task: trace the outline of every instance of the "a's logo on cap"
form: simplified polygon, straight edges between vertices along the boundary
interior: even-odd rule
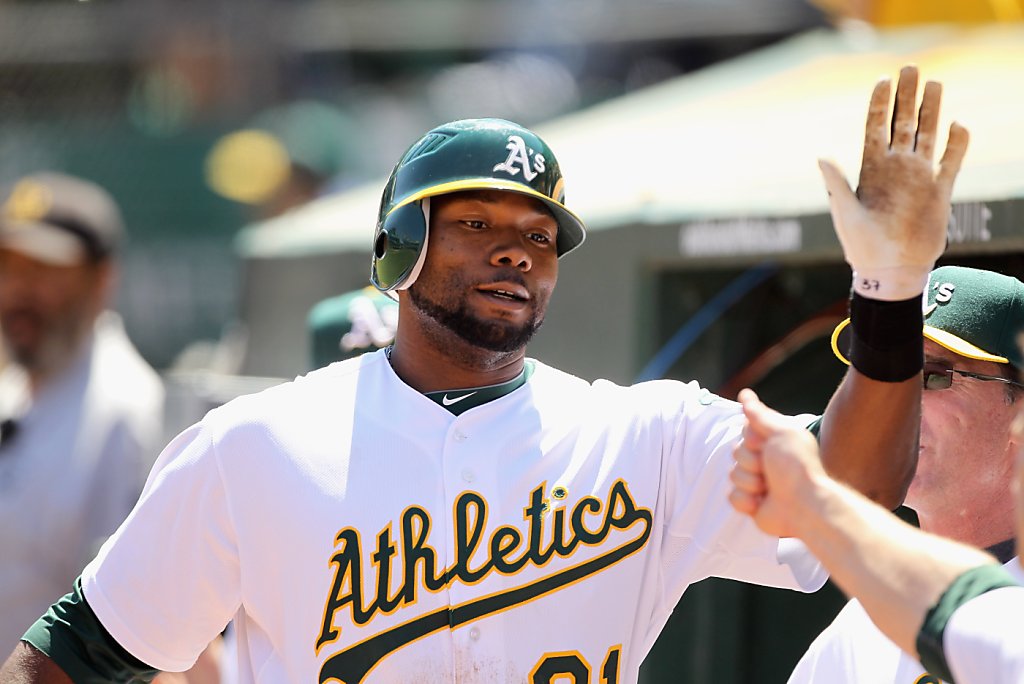
[[[945,304],[951,301],[956,288],[956,284],[950,282],[940,283],[937,282],[930,287],[935,292],[934,301],[931,305],[926,306],[923,310],[924,317],[926,318],[941,304]]]
[[[10,218],[19,221],[32,221],[37,220],[45,216],[52,206],[52,196],[49,188],[34,181],[26,179],[16,184],[3,208],[3,213]]]
[[[525,180],[529,182],[545,171],[545,159],[543,155],[528,147],[522,137],[515,135],[510,135],[506,147],[509,153],[505,161],[497,164],[493,167],[492,172],[503,171],[515,177],[521,170]]]

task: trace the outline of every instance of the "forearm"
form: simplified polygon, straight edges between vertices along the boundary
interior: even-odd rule
[[[72,684],[72,680],[48,657],[25,642],[19,642],[0,670],[0,684]]]
[[[798,527],[797,534],[830,572],[833,580],[850,596],[858,599],[879,628],[902,649],[916,656],[916,639],[926,614],[952,582],[965,571],[976,566],[993,563],[994,559],[978,550],[924,533],[904,523],[879,506],[840,484],[821,478],[814,484],[813,495],[797,505],[803,508],[795,518]]]
[[[902,382],[883,382],[869,378],[851,367],[824,414],[821,426],[820,441],[823,465],[830,476],[847,484],[891,511],[902,503],[916,467],[920,418],[920,374]]]

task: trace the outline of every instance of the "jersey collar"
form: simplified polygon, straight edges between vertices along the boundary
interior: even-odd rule
[[[524,385],[534,370],[534,363],[532,359],[527,359],[520,374],[511,380],[498,384],[481,387],[437,391],[424,393],[425,396],[455,415],[460,415],[466,411],[504,396]]]

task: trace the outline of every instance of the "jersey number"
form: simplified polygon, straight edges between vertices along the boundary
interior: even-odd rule
[[[574,684],[590,684],[591,668],[582,655],[575,651],[546,653],[531,672],[530,679],[531,684],[553,684],[567,682]],[[608,651],[601,668],[601,678],[599,684],[617,684],[621,646],[614,646]]]

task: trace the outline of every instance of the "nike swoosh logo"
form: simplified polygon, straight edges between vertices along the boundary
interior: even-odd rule
[[[447,394],[442,397],[442,404],[445,406],[449,406],[459,402],[477,393],[475,391],[468,394],[458,397],[450,399]]]
[[[927,307],[923,310],[923,316],[926,317],[930,315],[936,308],[937,307],[937,303],[933,303]]]

